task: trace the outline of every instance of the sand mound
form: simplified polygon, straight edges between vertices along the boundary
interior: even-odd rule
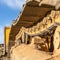
[[[13,49],[13,52],[11,54],[11,60],[46,60],[44,59],[48,58],[52,56],[47,53],[43,51],[37,50],[28,45],[21,44],[21,45]]]

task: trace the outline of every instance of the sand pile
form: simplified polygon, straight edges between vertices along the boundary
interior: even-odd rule
[[[12,53],[11,54],[11,60],[46,60],[44,59],[48,58],[52,56],[47,53],[46,52],[35,49],[28,45],[21,44],[21,45],[15,48],[14,49]]]

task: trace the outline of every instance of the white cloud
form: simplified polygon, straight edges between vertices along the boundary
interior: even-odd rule
[[[23,4],[27,1],[25,0],[0,0],[0,3],[2,3],[12,8],[17,9],[21,9]],[[48,3],[54,5],[57,4],[59,1],[60,3],[60,0],[45,0],[47,1],[44,0],[41,2],[45,3],[43,2],[47,3],[50,2]]]
[[[6,25],[6,27],[11,25],[7,24],[3,26],[0,25],[0,44],[4,43],[4,28]]]
[[[20,9],[25,2],[27,0],[0,0],[0,3],[2,3],[12,8],[16,8],[14,9],[19,8]]]
[[[3,26],[0,26],[0,44],[4,42],[4,30]]]

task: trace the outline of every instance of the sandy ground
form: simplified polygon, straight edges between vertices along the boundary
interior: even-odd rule
[[[12,47],[11,55],[11,59],[7,59],[7,57],[4,57],[0,58],[0,60],[60,60],[60,53],[59,55],[60,51],[59,49],[57,52],[57,54],[53,55],[52,55],[48,52],[43,51],[36,49],[34,45],[28,45],[22,44],[16,47]]]
[[[51,57],[51,55],[47,52],[41,51],[36,49],[29,45],[25,45],[23,44],[13,49],[11,55],[11,60],[45,60]]]

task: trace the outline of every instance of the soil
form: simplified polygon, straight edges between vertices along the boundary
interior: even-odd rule
[[[60,55],[54,54],[56,55],[51,55],[51,53],[40,50],[36,49],[33,44],[32,46],[30,45],[20,44],[22,45],[16,46],[18,47],[13,47],[11,54],[11,60],[60,60]]]

